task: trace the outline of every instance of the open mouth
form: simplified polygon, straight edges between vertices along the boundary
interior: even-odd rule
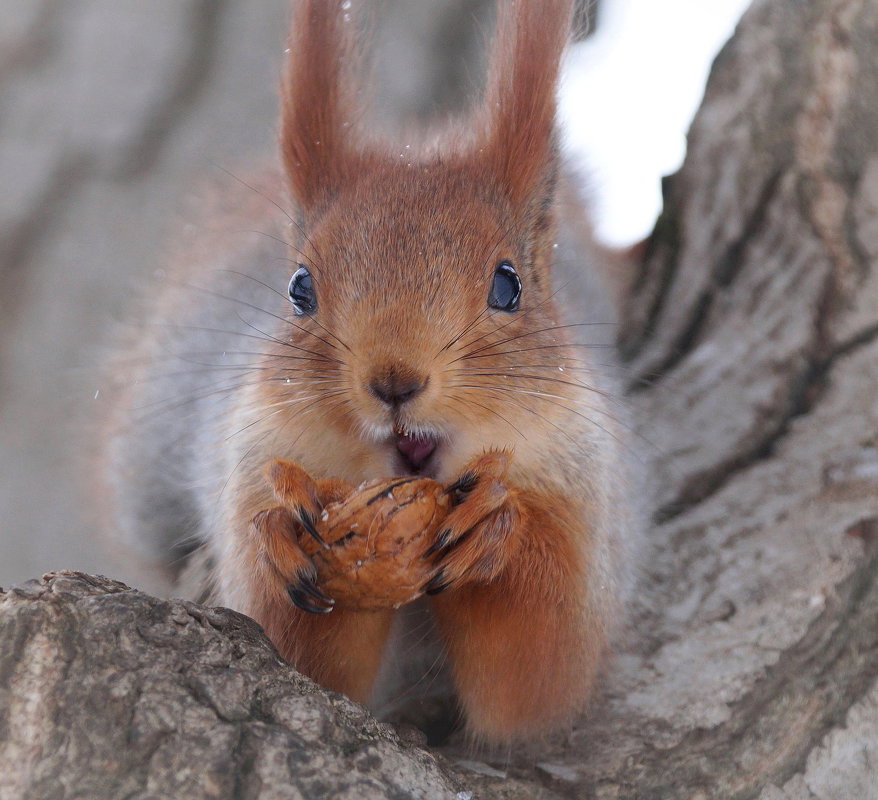
[[[439,442],[437,437],[424,434],[408,434],[395,428],[393,436],[399,464],[403,472],[418,475],[433,475],[435,471],[435,455]]]

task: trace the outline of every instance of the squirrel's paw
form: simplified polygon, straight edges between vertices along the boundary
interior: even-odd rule
[[[310,536],[323,550],[329,547],[319,532],[316,523],[326,503],[332,502],[348,493],[351,488],[343,482],[332,480],[315,481],[295,462],[275,458],[267,467],[266,476],[277,499],[284,505],[260,513],[252,520],[255,530],[260,539],[260,551],[266,560],[274,569],[274,573],[286,582],[285,590],[295,606],[310,613],[328,613],[335,602],[316,586],[317,571],[312,561],[299,545],[300,536]]]
[[[276,507],[259,512],[251,521],[251,534],[256,538],[260,563],[265,570],[267,579],[288,595],[293,604],[302,610],[311,613],[327,613],[333,609],[334,601],[323,593],[316,585],[317,571],[313,563],[297,543],[300,535],[310,535],[292,510],[285,507]]]
[[[325,550],[328,546],[316,529],[316,521],[323,509],[320,494],[320,486],[295,462],[275,458],[267,467],[266,476],[277,498],[286,508],[290,509],[299,525],[321,545]]]
[[[425,556],[435,558],[436,571],[425,587],[427,594],[436,594],[455,584],[472,582],[485,583],[492,581],[501,573],[514,549],[517,539],[515,535],[521,524],[521,513],[513,491],[504,483],[511,456],[506,451],[491,451],[472,460],[457,481],[445,489],[453,498],[455,507],[450,511]]]

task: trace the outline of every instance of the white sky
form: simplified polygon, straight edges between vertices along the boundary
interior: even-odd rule
[[[573,48],[566,62],[560,104],[568,154],[584,163],[593,197],[598,237],[610,244],[623,245],[648,235],[661,208],[660,177],[677,170],[685,153],[685,135],[701,97],[712,60],[731,33],[750,0],[605,0],[595,35]]]

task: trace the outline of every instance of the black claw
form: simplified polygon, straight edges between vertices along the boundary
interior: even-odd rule
[[[466,495],[474,489],[478,482],[478,475],[474,472],[467,470],[457,480],[445,489],[445,494],[454,494],[454,505],[460,504]]]
[[[295,577],[297,582],[296,584],[290,584],[291,586],[295,586],[300,583],[308,582],[312,585],[316,585],[318,575],[316,567],[312,561],[308,560],[303,566],[298,569]]]
[[[315,516],[302,506],[297,506],[297,514],[299,521],[304,529],[320,544],[323,549],[329,549],[329,546],[318,532],[315,526]]]
[[[435,542],[428,548],[424,554],[424,558],[446,547],[451,535],[451,531],[448,529],[444,529],[437,534]]]
[[[450,584],[450,581],[446,581],[445,578],[444,570],[440,569],[425,585],[424,589],[427,595],[435,595],[440,593],[447,589]]]
[[[299,584],[297,588],[301,591],[313,598],[330,606],[334,605],[335,601],[318,588],[311,580],[300,580]]]
[[[289,586],[287,592],[294,605],[305,612],[317,614],[324,614],[332,611],[333,606],[319,606],[312,603],[307,599],[303,590],[297,587]]]

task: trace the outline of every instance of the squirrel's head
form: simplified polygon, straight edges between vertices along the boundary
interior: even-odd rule
[[[393,149],[381,148],[357,132],[354,85],[350,77],[351,25],[339,0],[301,0],[296,8],[284,81],[280,146],[290,190],[299,212],[290,232],[296,243],[287,322],[274,333],[291,360],[277,362],[295,379],[273,383],[272,402],[311,410],[314,426],[323,426],[352,457],[367,451],[375,473],[417,472],[445,476],[484,447],[526,447],[528,432],[555,424],[568,396],[557,376],[570,358],[564,331],[560,329],[550,283],[558,154],[555,130],[555,93],[560,58],[570,30],[571,0],[502,2],[485,93],[479,108],[450,135],[429,148],[413,141]]]

